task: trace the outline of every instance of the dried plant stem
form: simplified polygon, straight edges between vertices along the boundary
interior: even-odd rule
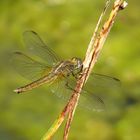
[[[43,140],[50,140],[51,138],[57,130],[62,123],[64,119],[68,112],[68,117],[67,122],[65,127],[64,136],[64,140],[67,140],[70,127],[74,115],[75,109],[76,109],[82,88],[84,85],[90,74],[92,69],[96,62],[103,45],[112,26],[114,22],[115,18],[119,11],[119,10],[124,9],[127,5],[127,3],[125,1],[121,0],[116,0],[114,3],[113,7],[108,19],[103,26],[99,34],[97,36],[97,31],[100,24],[100,22],[105,11],[104,9],[104,11],[101,15],[98,22],[94,33],[89,44],[86,54],[83,64],[83,72],[81,76],[77,81],[76,87],[75,88],[70,99],[65,107],[62,112],[53,124],[49,130],[44,136],[42,139]]]
[[[95,64],[99,54],[110,30],[114,22],[116,16],[119,10],[123,8],[121,8],[120,7],[124,6],[123,5],[123,0],[119,0],[115,1],[114,5],[108,20],[105,23],[100,33],[96,36],[98,28],[100,24],[102,17],[104,14],[108,5],[109,1],[108,0],[104,10],[101,15],[98,22],[92,38],[89,44],[85,59],[83,63],[83,74],[81,78],[77,81],[77,85],[75,89],[76,92],[72,93],[75,94],[76,94],[75,99],[71,99],[73,100],[72,103],[73,103],[71,107],[68,115],[68,119],[66,125],[64,135],[64,140],[67,140],[68,136],[69,128],[70,130],[70,125],[72,121],[75,110],[77,106],[80,95],[81,90],[84,84],[88,78],[89,75],[92,69]]]
[[[104,15],[105,14],[110,2],[110,0],[108,0],[106,3],[105,8],[104,8],[102,13],[101,14],[99,18],[95,29],[93,35],[89,44],[89,46],[86,54],[88,54],[92,51],[90,50],[91,48],[90,47],[94,44],[95,38],[96,40],[98,30],[101,23],[102,19]],[[74,108],[71,108],[68,114],[68,120],[65,127],[64,136],[64,140],[66,140],[68,136],[69,135],[67,135],[70,129],[70,125],[72,121],[75,110],[78,102],[77,101],[73,103],[77,103],[74,105],[73,104]],[[78,98],[77,96],[77,100],[79,100],[80,94],[77,94]],[[84,85],[84,82],[83,83]]]

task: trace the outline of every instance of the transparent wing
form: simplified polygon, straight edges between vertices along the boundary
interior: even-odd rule
[[[67,88],[67,78],[62,76],[63,77],[60,77],[57,79],[58,80],[54,82],[50,87],[51,92],[56,96],[62,100],[64,101],[68,101],[71,95],[72,91],[71,89]]]
[[[50,67],[45,65],[45,64],[39,62],[34,60],[26,55],[20,52],[16,52],[14,53],[13,54],[12,59],[11,61],[12,65],[17,72],[24,77],[31,80],[36,80],[42,76],[48,73],[50,69]]]
[[[98,110],[98,109],[101,110],[103,105],[103,107],[104,109],[109,110],[115,110],[115,108],[118,108],[121,101],[121,94],[120,90],[121,90],[120,86],[121,84],[119,80],[113,77],[108,76],[100,74],[92,73],[89,77],[89,78],[83,89],[86,95],[87,101],[85,102],[87,102],[91,100],[96,97],[98,100],[98,96],[102,104],[99,104],[99,108],[93,105],[93,107],[91,102],[89,102],[89,108],[91,108],[91,110],[94,110],[94,108]],[[100,107],[101,105],[101,109]]]
[[[28,49],[29,47],[30,52],[31,52],[38,56],[44,60],[50,65],[52,66],[53,65],[59,61],[59,60],[58,56],[54,53],[52,49],[51,49],[44,43],[36,32],[32,31],[27,31],[23,33],[24,41],[27,47]]]
[[[98,95],[95,93],[90,93],[84,90],[82,90],[80,99],[78,105],[79,103],[79,106],[86,109],[90,111],[95,111],[99,112],[104,111],[106,106],[103,98],[102,98]]]
[[[83,88],[81,94],[80,98],[79,103],[78,103],[80,107],[84,108],[91,111],[96,111],[100,112],[98,111],[102,111],[105,109],[105,105],[103,97],[102,99],[96,92],[98,91],[94,92],[91,90],[92,92],[86,90],[86,88]],[[76,82],[76,80],[73,76],[69,78],[68,81],[67,88],[73,90],[75,88]],[[87,85],[89,84],[88,82]]]
[[[83,88],[79,102],[79,106],[88,110],[93,111],[97,111],[99,112],[105,110],[107,107],[109,110],[114,106],[112,105],[118,104],[120,98],[120,94],[117,92],[119,87],[120,83],[118,79],[103,75],[94,73],[93,75],[92,73],[87,82],[85,87]],[[57,84],[53,86],[52,91],[56,96],[65,101],[66,101],[70,98],[71,94],[75,87],[76,83],[76,79],[72,76],[69,77],[60,79],[57,83]]]
[[[116,78],[105,75],[94,73],[92,73],[89,77],[84,87],[84,89],[89,90],[87,91],[93,92],[93,90],[96,92],[101,92],[105,90],[105,89],[108,90],[112,90],[114,88],[119,88],[121,84],[120,82],[121,81]]]
[[[76,79],[72,76],[68,77],[64,77],[60,79],[54,84],[50,88],[52,93],[62,100],[64,101],[68,101],[69,100],[74,89],[76,84]],[[101,98],[94,94],[90,94],[86,92],[88,91],[82,90],[81,96],[79,102],[79,106],[88,110],[93,111],[100,111],[104,110],[105,107],[104,102]]]

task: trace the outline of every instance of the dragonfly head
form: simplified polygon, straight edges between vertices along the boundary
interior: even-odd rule
[[[72,60],[74,67],[75,70],[81,70],[83,65],[82,60],[80,58],[74,57],[70,60]]]

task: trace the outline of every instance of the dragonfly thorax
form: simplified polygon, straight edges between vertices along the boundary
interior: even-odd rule
[[[62,75],[76,74],[80,73],[82,69],[82,60],[78,58],[74,57],[74,58],[64,61],[59,62],[53,69],[51,72],[51,73],[56,74],[64,74]]]

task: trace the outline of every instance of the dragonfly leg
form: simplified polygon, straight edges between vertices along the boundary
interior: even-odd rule
[[[81,74],[82,71],[82,67],[76,71],[71,71],[73,78],[74,76],[76,80],[77,79],[80,78],[82,73]]]
[[[72,74],[72,76],[75,77],[76,80],[78,78],[77,73],[76,75],[73,71]]]

